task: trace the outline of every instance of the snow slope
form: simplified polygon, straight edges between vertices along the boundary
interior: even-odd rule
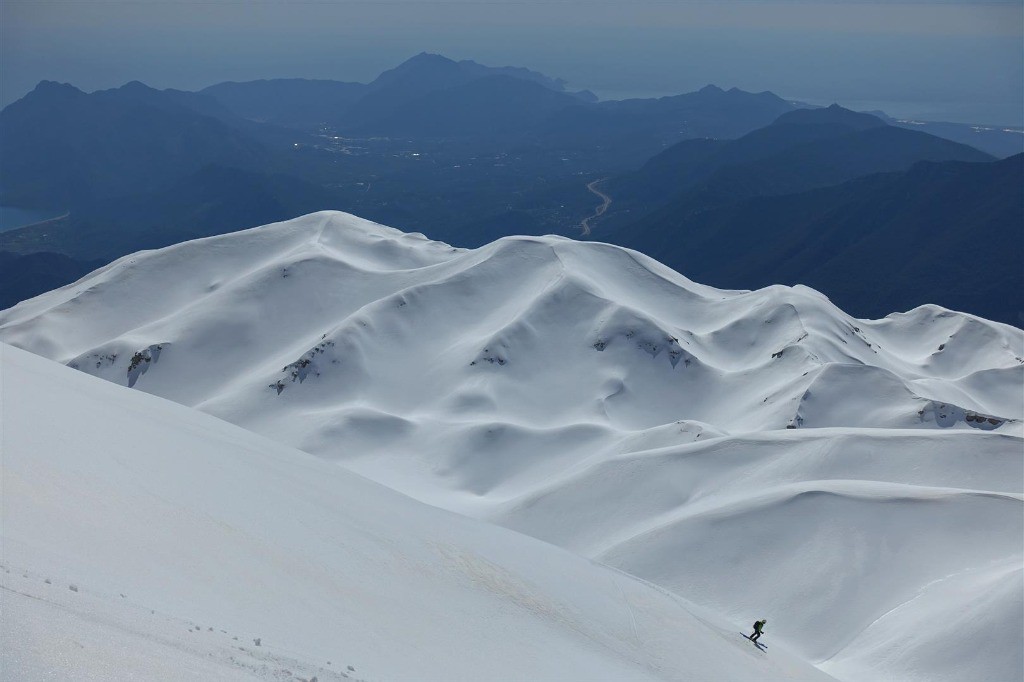
[[[494,680],[666,680],[705,679],[826,680],[828,676],[776,647],[769,658],[740,636],[733,624],[695,617],[689,604],[669,593],[526,536],[423,505],[326,462],[168,401],[108,384],[8,346],[0,344],[0,396],[4,430],[0,677],[7,680],[239,679]]]
[[[265,227],[129,256],[75,283],[0,313],[0,339],[106,379],[194,407],[334,462],[423,501],[520,530],[659,584],[740,623],[768,616],[770,636],[846,680],[910,677],[933,680],[1014,679],[1021,673],[1022,447],[1024,340],[1019,329],[931,306],[873,321],[853,320],[808,287],[773,287],[755,292],[723,291],[696,284],[643,255],[613,246],[555,238],[507,238],[468,252],[333,211]]]

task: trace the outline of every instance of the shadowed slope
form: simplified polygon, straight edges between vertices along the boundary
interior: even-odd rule
[[[866,627],[950,572],[965,572],[999,593],[1003,584],[990,570],[1020,557],[1020,461],[1024,340],[1017,329],[930,305],[872,322],[851,318],[806,286],[730,292],[699,285],[641,254],[613,246],[548,237],[503,239],[479,249],[464,251],[339,213],[323,212],[287,222],[129,256],[77,283],[0,312],[0,338],[109,380],[188,404],[330,460],[434,505],[492,520],[613,564],[744,621],[772,611],[773,632],[812,661],[843,661],[842,670],[888,670],[887,647],[958,647],[945,632],[910,633],[888,623],[868,637]],[[924,658],[903,659],[897,668],[953,680],[1014,669],[1015,655],[973,657],[960,672],[941,672]],[[994,634],[1018,626],[1003,611],[977,623],[977,631]],[[962,532],[981,527],[971,552],[961,552]],[[925,617],[910,610],[902,623]]]

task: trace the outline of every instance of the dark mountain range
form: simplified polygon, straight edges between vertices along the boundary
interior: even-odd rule
[[[19,302],[73,282],[104,264],[106,261],[81,261],[73,259],[63,254],[44,252],[21,255],[0,250],[0,309],[5,309]]]
[[[853,111],[835,104],[826,107],[797,109],[781,116],[772,124],[778,126],[830,127],[853,131],[879,127],[886,123],[873,113]]]
[[[616,158],[621,158],[620,166],[637,165],[666,147],[681,140],[700,138],[734,138],[769,124],[783,113],[794,110],[794,106],[771,93],[750,93],[734,88],[727,91],[710,84],[698,91],[670,97],[599,102],[595,105],[570,107],[556,113],[536,131],[537,138],[548,144],[569,148],[600,146],[617,148]]]
[[[359,126],[355,131],[364,134],[384,134],[400,136],[445,138],[449,137],[521,135],[557,111],[578,104],[579,100],[568,94],[554,91],[535,82],[504,75],[496,75],[475,79],[465,84],[431,92],[402,106],[393,107],[388,113],[375,116]]]
[[[751,93],[708,86],[700,91],[672,97],[601,102],[589,91],[567,92],[564,82],[530,70],[513,67],[489,67],[470,61],[455,61],[439,55],[422,53],[387,71],[368,84],[283,80],[220,84],[201,91],[220,100],[224,106],[240,116],[308,130],[326,126],[345,136],[377,136],[455,138],[495,135],[517,139],[519,144],[535,144],[562,154],[598,151],[600,162],[621,169],[638,164],[667,145],[693,137],[735,137],[765,125],[795,107],[770,93]]]
[[[454,137],[473,136],[492,131],[500,133],[521,131],[557,110],[571,105],[597,100],[591,93],[567,93],[563,82],[523,68],[505,67],[489,67],[467,60],[457,62],[440,55],[421,53],[391,70],[385,71],[366,87],[368,91],[335,119],[338,129],[345,133],[359,135],[369,134],[399,136]]]
[[[987,161],[993,157],[973,148],[920,132],[891,126],[873,115],[853,112],[834,105],[828,108],[795,110],[781,115],[772,124],[734,140],[685,140],[649,160],[638,172],[610,180],[607,188],[615,198],[614,209],[604,222],[606,230],[612,230],[662,206],[664,214],[679,216],[754,196],[786,194],[836,184],[871,173],[905,170],[918,161]]]
[[[572,109],[553,119],[545,129],[549,134],[591,136],[595,134],[608,134],[620,129],[624,122],[645,123],[668,132],[699,132],[701,137],[733,137],[766,124],[785,112],[793,110],[793,106],[770,92],[750,93],[735,88],[725,91],[712,84],[697,91],[674,96],[651,99],[635,99],[600,102],[597,106]]]
[[[79,261],[97,261],[104,263],[137,250],[157,248],[188,240],[235,231],[339,205],[337,201],[327,190],[287,175],[267,174],[217,166],[207,166],[192,174],[178,180],[165,189],[81,208],[72,214],[72,218],[0,233],[0,249],[24,255],[39,251],[55,251]]]
[[[424,53],[385,73],[368,85],[292,80],[219,85],[199,93],[152,89],[138,82],[88,95],[71,86],[45,82],[0,114],[0,200],[4,205],[69,209],[72,217],[57,230],[4,236],[3,243],[22,254],[31,247],[91,259],[103,233],[103,257],[120,255],[128,245],[154,247],[156,233],[204,234],[216,224],[224,231],[285,218],[266,196],[254,196],[247,207],[236,201],[240,188],[222,176],[205,188],[208,193],[227,181],[220,203],[204,196],[196,209],[196,191],[188,182],[210,166],[241,171],[248,178],[285,178],[318,192],[317,203],[422,230],[461,245],[475,245],[505,233],[570,232],[589,202],[585,186],[591,178],[645,159],[648,151],[696,133],[744,131],[787,105],[776,97],[709,88],[673,99],[591,104],[585,94],[565,92],[564,82],[524,69],[487,67]],[[550,137],[551,124],[563,111],[582,108],[612,111],[617,124],[560,142]],[[324,128],[313,134],[280,127],[275,123],[309,125],[342,109],[350,121],[363,119],[362,138],[342,137]],[[141,197],[154,203],[150,212],[134,209]],[[171,229],[172,220],[196,222],[197,232],[183,224]],[[121,230],[140,234],[113,236]]]
[[[367,86],[365,93],[344,111],[339,111],[331,123],[343,131],[367,125],[383,117],[392,116],[401,108],[430,93],[463,85],[480,77],[480,74],[460,67],[459,63],[441,56],[423,53],[381,74]]]
[[[734,244],[763,244],[742,231],[759,210],[784,244],[813,244],[835,224],[850,227],[845,213],[889,225],[866,209],[874,199],[889,202],[895,234],[911,223],[902,201],[926,204],[930,182],[953,194],[959,181],[972,188],[965,205],[982,206],[985,198],[969,172],[925,173],[914,165],[915,180],[896,181],[918,161],[984,161],[991,157],[974,149],[840,108],[800,109],[770,93],[751,93],[708,86],[697,92],[657,99],[596,102],[586,93],[567,93],[564,82],[525,69],[489,67],[422,53],[366,84],[294,79],[221,84],[197,93],[151,89],[139,83],[88,95],[70,86],[46,82],[0,113],[0,201],[6,206],[69,209],[64,219],[0,234],[0,249],[21,255],[47,252],[40,262],[62,277],[74,276],[74,263],[106,261],[131,252],[273,222],[320,209],[340,209],[461,246],[477,246],[508,234],[571,234],[596,201],[587,183],[611,175],[605,187],[614,199],[609,212],[597,222],[594,237],[642,249],[697,278],[727,286],[751,287],[788,277],[852,297],[848,307],[862,315],[889,312],[857,289],[846,295],[847,279],[812,272],[793,255],[792,270],[735,251]],[[1011,205],[990,196],[988,228],[990,232],[1006,221]],[[916,288],[905,287],[907,305],[932,301]],[[824,246],[807,257],[812,264],[832,253]],[[706,272],[689,270],[695,253]],[[1005,263],[990,262],[996,280]],[[52,260],[59,253],[74,262]]]
[[[475,79],[492,76],[505,76],[535,83],[547,89],[558,92],[566,92],[564,80],[550,77],[544,74],[521,67],[493,67],[483,65],[471,60],[455,61],[438,54],[423,52],[382,73],[368,85],[372,90],[399,89],[419,95],[464,84]],[[584,93],[583,97],[594,97]]]
[[[303,130],[316,130],[325,125],[343,131],[378,129],[393,132],[381,125],[381,120],[394,119],[408,106],[414,110],[406,113],[405,119],[413,118],[418,107],[427,107],[427,118],[434,116],[436,110],[446,108],[466,119],[473,110],[467,108],[463,93],[456,90],[450,103],[444,104],[444,98],[436,96],[441,91],[463,88],[479,80],[501,78],[515,91],[518,84],[527,83],[537,86],[537,90],[525,90],[544,101],[552,101],[545,94],[558,93],[566,96],[568,102],[593,102],[598,98],[587,91],[572,93],[566,91],[565,82],[521,67],[488,67],[470,60],[455,61],[437,54],[422,53],[379,75],[369,84],[321,80],[283,79],[218,84],[204,89],[202,93],[215,98],[234,113],[250,119],[270,122]],[[511,106],[510,119],[520,107],[508,94],[485,86],[480,89],[504,97],[506,106]],[[474,128],[479,128],[490,110],[485,101],[474,121]],[[408,122],[396,120],[396,132],[408,128]],[[524,101],[523,112],[537,107],[530,101]],[[447,135],[459,132],[457,126],[441,131]],[[424,129],[431,130],[436,126],[426,125]]]
[[[471,60],[460,60],[459,65],[469,73],[476,73],[482,76],[505,76],[533,82],[556,92],[565,92],[582,101],[596,102],[598,98],[588,90],[577,91],[573,92],[566,90],[566,80],[558,78],[552,78],[542,73],[521,67],[506,66],[502,67],[493,67],[485,66]]]
[[[367,84],[324,80],[290,79],[274,79],[244,82],[225,82],[205,88],[199,93],[209,96],[238,116],[257,121],[264,121],[292,128],[314,130],[326,124],[335,125],[342,114],[370,90]]]
[[[71,86],[45,82],[0,113],[0,200],[4,205],[70,208],[77,221],[94,205],[168,191],[172,184],[211,164],[265,174],[289,174],[324,188],[376,184],[378,191],[366,212],[392,214],[393,198],[379,193],[388,177],[401,177],[410,196],[437,184],[424,173],[473,167],[473,175],[459,174],[452,185],[461,198],[475,182],[491,188],[499,183],[517,197],[541,184],[563,186],[563,180],[620,169],[639,162],[668,143],[693,135],[743,133],[787,105],[776,97],[709,88],[673,99],[592,104],[587,94],[565,92],[564,83],[525,69],[486,67],[471,61],[458,62],[436,55],[422,54],[381,75],[368,85],[294,80],[225,84],[194,93],[172,90],[157,91],[135,81],[119,88],[86,94]],[[551,137],[552,126],[563,111],[592,108],[611,111],[615,123],[560,141]],[[358,143],[354,151],[333,142],[342,138],[322,130],[315,135],[277,127],[278,123],[312,128],[335,111],[347,134],[373,135],[386,142]],[[411,159],[407,143],[429,139],[461,140],[440,150],[427,163],[395,169],[389,159]],[[562,219],[557,208],[568,204],[564,200],[542,210],[551,220]],[[416,215],[417,205],[405,198],[402,211]],[[547,231],[562,229],[553,224],[523,229]],[[523,168],[519,178],[505,169],[510,164]],[[255,118],[273,121],[275,125],[256,123]]]
[[[69,85],[44,81],[25,97],[0,111],[0,202],[7,205],[72,207],[91,204],[102,198],[118,197],[156,190],[211,163],[254,169],[267,169],[273,167],[273,155],[265,145],[221,119],[197,112],[195,106],[216,107],[215,103],[204,98],[197,104],[193,93],[159,92],[135,81],[117,89],[87,94]],[[193,106],[185,106],[181,100],[191,98]]]
[[[805,284],[823,292],[838,305],[858,317],[876,317],[930,302],[1024,327],[1024,154],[994,162],[920,162],[903,172],[875,174],[834,186],[788,195],[753,198],[698,212],[681,212],[668,207],[631,225],[617,242],[642,251],[700,282],[728,288],[756,288],[776,283]]]

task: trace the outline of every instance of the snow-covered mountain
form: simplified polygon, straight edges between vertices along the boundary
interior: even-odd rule
[[[110,385],[1,343],[4,517],[0,566],[0,677],[6,680],[372,680],[608,680],[750,679],[823,681],[831,678],[776,646],[770,658],[741,637],[732,624],[709,616],[670,593],[531,538],[418,503],[331,464],[169,401]]]
[[[845,680],[916,677],[932,680],[1013,679],[1022,669],[1022,445],[1024,342],[1021,330],[931,306],[873,321],[852,320],[817,292],[803,287],[728,292],[698,285],[639,253],[608,245],[555,238],[507,238],[468,252],[339,213],[326,213],[123,258],[74,284],[0,312],[0,340],[101,377],[186,404],[345,467],[428,503],[504,525],[645,578],[740,624],[768,616],[771,635],[825,670]]]

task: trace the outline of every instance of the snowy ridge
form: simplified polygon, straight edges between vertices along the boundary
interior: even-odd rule
[[[0,339],[111,381],[187,404],[339,464],[431,504],[499,523],[611,564],[743,623],[767,614],[773,635],[845,680],[911,675],[940,680],[1014,677],[1024,664],[1016,644],[988,651],[981,645],[1021,631],[1021,608],[992,609],[972,615],[952,594],[1020,603],[1024,338],[1018,329],[929,305],[873,322],[852,319],[808,287],[774,287],[752,292],[718,290],[697,284],[640,254],[613,246],[551,237],[507,238],[469,252],[331,211],[264,227],[129,256],[75,283],[0,313]],[[927,619],[961,625],[958,629],[903,627]]]
[[[608,679],[673,680],[695,676],[704,679],[824,680],[831,678],[778,648],[769,660],[724,622],[695,617],[684,600],[547,544],[418,503],[325,462],[168,401],[116,387],[0,343],[4,428],[4,552],[0,568],[0,665],[5,679],[179,680],[183,679],[350,680]]]

